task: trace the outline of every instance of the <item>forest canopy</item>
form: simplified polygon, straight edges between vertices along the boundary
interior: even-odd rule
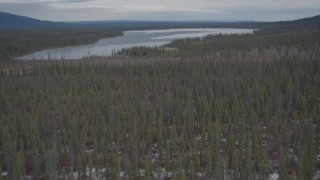
[[[9,62],[0,64],[0,179],[269,179],[320,179],[320,31],[315,28],[293,28],[275,29],[248,34],[236,35],[212,35],[202,38],[176,40],[167,46],[171,51],[160,48],[137,47],[121,50],[114,59],[102,58],[98,61],[89,60],[69,61],[51,61]],[[100,29],[53,30],[51,31],[25,31],[17,37],[15,32],[1,32],[0,39],[8,43],[0,44],[3,59],[36,49],[94,41],[103,36],[121,35],[120,31]],[[58,38],[65,36],[63,40]]]

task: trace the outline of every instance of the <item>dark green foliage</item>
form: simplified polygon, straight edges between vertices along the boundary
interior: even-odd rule
[[[240,56],[244,53],[251,51],[253,57],[249,58],[261,59],[265,58],[259,53],[269,47],[270,53],[276,50],[281,50],[279,56],[290,56],[296,53],[296,49],[299,50],[311,51],[320,46],[320,31],[312,31],[294,32],[283,34],[265,34],[258,31],[252,34],[216,35],[209,35],[203,38],[192,38],[176,40],[165,46],[177,49],[175,50],[166,50],[166,48],[161,48],[139,47],[128,49],[124,49],[117,54],[121,55],[139,57],[191,57],[198,56],[198,58],[203,60],[209,58],[213,55],[225,56],[226,55]],[[294,47],[290,51],[288,51],[288,47]]]
[[[185,179],[221,179],[225,178],[238,179],[267,179],[270,173],[277,171],[282,179],[312,179],[316,171],[319,144],[320,56],[318,32],[305,32],[294,38],[293,33],[282,36],[274,35],[252,35],[210,36],[205,39],[182,40],[178,41],[180,52],[164,52],[171,56],[175,53],[190,53],[179,58],[165,60],[130,63],[118,65],[87,63],[66,64],[62,62],[32,63],[26,66],[0,66],[0,158],[1,172],[8,172],[8,179],[18,179],[22,176],[29,175],[36,179],[98,178],[115,179],[127,178],[134,179],[166,178]],[[214,51],[216,43],[221,43],[222,48]],[[249,47],[240,47],[243,40]],[[185,43],[197,49],[190,49]],[[142,47],[137,51],[145,51]]]

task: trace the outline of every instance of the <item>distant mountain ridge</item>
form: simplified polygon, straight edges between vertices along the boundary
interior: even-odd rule
[[[45,21],[17,15],[9,14],[11,13],[0,12],[0,29],[26,29],[49,28],[78,27],[104,27],[117,28],[126,30],[141,29],[148,29],[171,28],[193,28],[191,27],[200,28],[246,28],[263,29],[267,31],[277,31],[284,32],[294,30],[316,29],[320,29],[320,15],[312,17],[289,21],[263,22],[254,21],[248,20],[227,20],[223,21],[219,20],[179,21],[152,21],[126,20],[104,21],[92,21],[66,22],[59,22]]]
[[[245,27],[249,24],[254,23],[254,21],[244,20],[239,21],[233,20],[227,21],[213,20],[183,21],[152,21],[130,20],[122,20],[100,21],[90,21],[68,22],[59,22],[45,21],[17,15],[12,14],[3,12],[0,12],[0,29],[25,29],[48,28],[76,27],[107,27],[125,29],[135,29],[174,28],[189,28],[196,27],[200,28],[221,27],[234,27],[238,28]]]

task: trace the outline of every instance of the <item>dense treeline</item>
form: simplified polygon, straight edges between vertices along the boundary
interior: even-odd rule
[[[295,20],[291,21],[287,21],[271,22],[260,23],[259,29],[261,30],[260,33],[269,34],[275,34],[293,32],[300,32],[312,30],[320,30],[320,15],[318,15],[316,16],[311,17]]]
[[[217,52],[222,53],[226,52],[227,53],[239,51],[250,51],[253,49],[261,50],[267,48],[274,48],[278,49],[284,47],[293,47],[305,50],[310,50],[319,47],[320,43],[320,15],[316,16],[292,21],[268,22],[253,22],[241,27],[256,29],[253,34],[241,34],[225,35],[221,34],[215,35],[209,35],[204,38],[191,38],[174,40],[174,41],[166,46],[178,49],[177,51],[166,50],[166,48],[136,47],[122,50],[117,53],[117,55],[125,56],[144,57],[174,57],[209,56]],[[234,25],[238,23],[230,23]]]
[[[0,61],[7,60],[18,57],[27,53],[30,53],[38,50],[42,50],[51,48],[71,46],[92,43],[102,38],[122,35],[121,31],[113,29],[107,28],[73,28],[51,29],[36,29],[8,30],[0,30]]]
[[[299,50],[312,51],[316,48],[320,47],[320,31],[313,31],[293,32],[282,34],[267,34],[257,31],[252,34],[241,34],[225,35],[221,34],[215,35],[209,35],[203,38],[194,38],[182,39],[176,40],[169,44],[164,46],[174,48],[178,50],[166,50],[166,48],[160,47],[161,48],[155,47],[154,48],[148,47],[137,47],[128,49],[124,49],[117,53],[121,55],[137,57],[181,57],[204,56],[210,56],[219,53],[227,54],[240,52],[241,53],[251,51],[254,49],[258,52],[267,48],[279,49],[287,47],[293,47]]]
[[[302,49],[284,47],[245,51],[238,53],[219,53],[206,57],[184,57],[175,62],[130,63],[119,66],[115,65],[80,63],[76,65],[70,65],[58,63],[46,64],[35,64],[31,67],[0,68],[0,75],[0,161],[3,173],[10,179],[18,179],[29,176],[35,179],[100,178],[104,179],[134,178],[217,179],[267,179],[271,173],[278,173],[281,179],[312,179],[320,163],[318,159],[320,140],[320,54],[319,47],[311,49]],[[237,36],[224,37],[232,38]]]

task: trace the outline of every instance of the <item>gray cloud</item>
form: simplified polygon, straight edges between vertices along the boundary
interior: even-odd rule
[[[40,3],[21,3],[17,4],[13,3],[0,3],[0,11],[5,12],[7,12],[19,15],[32,17],[33,18],[42,19],[44,20],[51,17],[46,16],[47,13],[49,9],[48,8],[46,4]]]
[[[78,3],[87,2],[91,0],[62,0],[57,2],[53,1],[53,3]]]
[[[219,16],[221,16],[221,19],[226,19],[222,16],[229,17],[230,17],[236,14],[238,19],[252,20],[263,21],[269,21],[288,20],[292,20],[307,17],[318,15],[320,14],[319,9],[314,7],[306,8],[279,8],[275,9],[271,8],[258,8],[250,7],[248,8],[238,8],[240,9],[234,8],[224,9],[224,11],[220,12]]]
[[[302,18],[319,14],[320,0],[281,0],[256,1],[250,0],[243,0],[240,2],[237,0],[226,0],[222,1],[214,0],[162,0],[161,2],[152,0],[99,0],[30,0],[26,2],[25,0],[0,0],[0,11],[7,12],[15,14],[28,16],[33,18],[57,21],[101,20],[117,20],[122,19],[131,20],[260,20],[265,21],[282,20]]]

